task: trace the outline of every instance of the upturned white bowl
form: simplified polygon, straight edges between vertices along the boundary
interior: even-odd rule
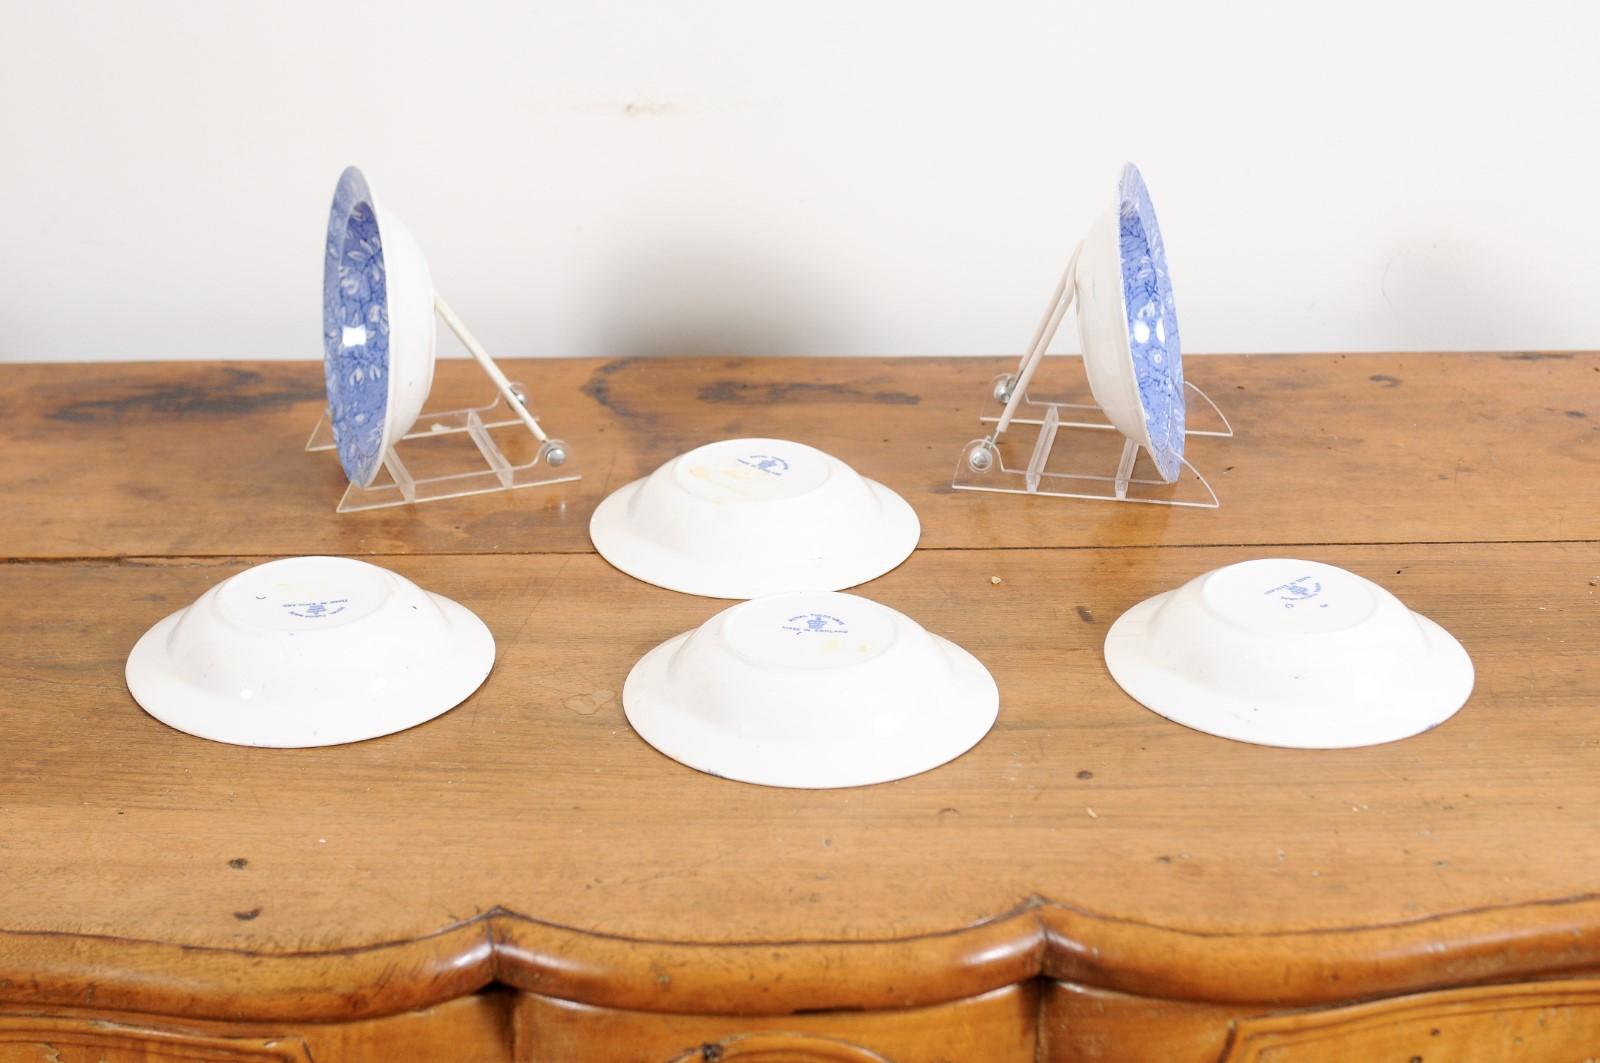
[[[1165,250],[1151,199],[1138,170],[1130,163],[1123,168],[1116,201],[1101,215],[1085,238],[1075,266],[1076,313],[1086,375],[1095,400],[1118,431],[1146,449],[1163,480],[1170,483],[1178,477],[1185,440],[1185,395],[1177,320]]]
[[[361,171],[351,166],[340,177],[330,210],[324,264],[323,299],[324,368],[331,423],[340,462],[351,482],[368,487],[379,471],[385,451],[414,425],[430,390],[436,361],[437,339],[432,281],[426,260],[409,230],[377,202]]]
[[[793,590],[840,590],[877,577],[898,566],[915,548],[921,528],[913,508],[895,492],[861,476],[837,458],[800,443],[760,438],[717,441],[675,458],[645,478],[626,485],[602,501],[591,519],[590,534],[597,551],[613,566],[648,583],[678,591],[714,598],[751,598]]]
[[[1259,559],[1223,567],[1132,607],[1112,625],[1105,642],[1106,663],[1113,678],[1137,701],[1168,719],[1212,735],[1265,745],[1302,748],[1339,748],[1378,744],[1412,736],[1446,721],[1466,702],[1474,682],[1473,664],[1459,642],[1436,623],[1410,610],[1385,588],[1331,564],[1288,559]]]
[[[442,714],[468,697],[487,677],[495,657],[494,639],[482,621],[465,608],[380,567],[344,557],[297,557],[268,562],[243,571],[209,589],[195,603],[159,621],[135,645],[127,661],[126,680],[133,697],[152,717],[190,734],[230,744],[277,747],[309,747],[359,741],[406,729]]]
[[[631,726],[653,747],[683,764],[717,776],[764,785],[803,788],[832,788],[883,782],[925,772],[966,752],[988,732],[998,712],[998,690],[990,674],[974,656],[886,606],[847,593],[803,592],[771,596],[726,608],[695,630],[673,638],[644,655],[624,682],[623,705]]]

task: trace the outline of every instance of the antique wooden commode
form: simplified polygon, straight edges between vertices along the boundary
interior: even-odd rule
[[[1206,472],[1224,505],[1198,511],[952,491],[952,463],[1001,360],[711,359],[517,364],[584,461],[582,481],[340,516],[338,463],[301,451],[324,397],[314,364],[11,366],[1,387],[0,601],[0,1060],[421,1060],[1212,1061],[1576,1059],[1600,1046],[1600,354],[1528,353],[1195,358],[1189,371],[1227,411],[1238,437],[1206,441]],[[623,677],[640,654],[726,604],[650,588],[606,566],[589,547],[587,518],[604,493],[702,441],[758,433],[815,443],[907,497],[924,523],[920,550],[863,591],[977,653],[1000,683],[1000,722],[973,751],[935,772],[875,787],[815,792],[760,788],[704,776],[664,758],[631,733],[618,702]],[[431,724],[364,744],[293,751],[227,747],[171,731],[138,709],[123,686],[123,661],[140,632],[223,576],[273,555],[366,556],[474,609],[498,638],[497,667],[476,696]],[[1108,624],[1134,602],[1219,564],[1273,554],[1324,559],[1377,580],[1460,637],[1478,668],[1473,699],[1439,729],[1386,747],[1318,753],[1246,746],[1184,730],[1139,707],[1109,680],[1099,651]],[[479,402],[470,365],[441,365],[439,404]]]

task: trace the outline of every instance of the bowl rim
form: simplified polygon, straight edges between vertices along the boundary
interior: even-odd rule
[[[1175,304],[1171,314],[1171,334],[1163,345],[1169,355],[1163,367],[1152,367],[1147,346],[1136,343],[1129,303],[1130,283],[1128,244],[1129,237],[1124,220],[1130,213],[1138,222],[1147,252],[1172,287],[1170,269],[1158,220],[1148,188],[1137,166],[1130,161],[1124,165],[1118,180],[1117,231],[1120,299],[1135,392],[1150,456],[1165,480],[1176,479],[1183,455],[1186,399],[1182,369],[1182,357]],[[1174,404],[1165,423],[1158,422],[1157,411],[1151,410],[1141,379],[1155,373],[1164,376],[1174,389]],[[1159,434],[1154,430],[1159,423],[1162,430]]]
[[[371,212],[373,226],[379,241],[378,257],[383,266],[381,303],[386,317],[389,313],[389,299],[387,261],[378,203],[365,176],[358,167],[351,165],[341,172],[330,207],[326,233],[323,287],[324,351],[324,369],[330,424],[341,466],[352,483],[367,486],[376,478],[385,454],[393,443],[393,425],[390,413],[394,406],[396,382],[392,361],[392,332],[386,339],[381,357],[385,380],[382,402],[374,411],[381,427],[376,451],[363,459],[355,440],[333,415],[335,395],[339,393],[338,365],[341,348],[336,348],[336,331],[340,328],[335,311],[339,264],[344,258],[348,225],[357,208],[364,204]]]

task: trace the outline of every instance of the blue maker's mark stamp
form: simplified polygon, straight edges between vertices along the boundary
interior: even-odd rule
[[[815,634],[844,635],[849,633],[846,623],[841,619],[830,615],[818,613],[800,614],[790,618],[783,626],[783,630],[792,632],[798,635]]]
[[[319,619],[337,615],[347,608],[349,599],[335,599],[312,602],[298,603],[282,603],[282,607],[289,611],[290,615],[303,618]]]
[[[776,456],[752,454],[746,457],[737,458],[739,463],[756,469],[774,476],[782,476],[789,470],[790,466],[786,460]]]
[[[1284,608],[1291,609],[1318,597],[1322,592],[1324,586],[1309,575],[1269,589],[1263,593],[1267,595],[1275,595],[1285,603]],[[1328,603],[1320,602],[1318,608],[1328,608]]]

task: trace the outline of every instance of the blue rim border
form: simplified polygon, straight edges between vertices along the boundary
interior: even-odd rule
[[[1185,396],[1179,328],[1164,245],[1150,194],[1136,165],[1125,164],[1119,182],[1119,247],[1121,258],[1124,304],[1130,351],[1152,457],[1159,473],[1169,482],[1177,478],[1184,450],[1186,419]],[[1141,324],[1146,335],[1138,338]]]
[[[361,171],[352,165],[342,172],[331,203],[326,234],[323,281],[324,376],[332,431],[341,466],[352,483],[365,487],[376,475],[382,461],[389,392],[389,325],[387,286],[381,237],[371,191]],[[362,328],[363,342],[346,342],[346,328]],[[364,230],[357,243],[351,244],[352,224]]]

